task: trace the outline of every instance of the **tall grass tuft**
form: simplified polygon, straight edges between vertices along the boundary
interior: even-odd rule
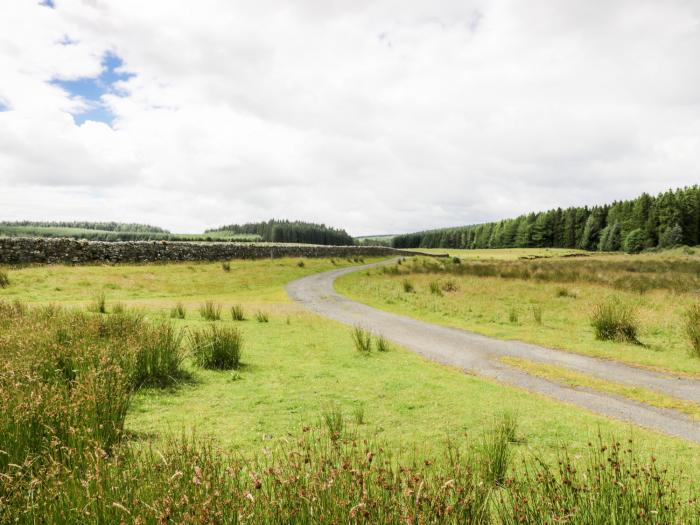
[[[304,268],[305,266],[305,262],[303,260],[299,260],[301,261],[298,261],[297,266],[300,268]]]
[[[231,267],[230,262],[226,261],[227,262],[222,262],[221,267],[222,265],[222,270],[227,273],[231,271]]]
[[[687,309],[685,316],[685,329],[690,345],[691,355],[700,358],[700,304],[694,304]]]
[[[170,317],[174,319],[185,319],[186,317],[186,310],[183,304],[179,302],[171,309],[170,313]]]
[[[447,279],[442,285],[442,291],[450,293],[451,292],[455,292],[459,290],[459,287],[456,281],[452,279]]]
[[[237,328],[223,327],[215,324],[211,324],[204,328],[191,331],[188,336],[188,341],[191,355],[198,366],[208,369],[226,370],[235,369],[240,366],[241,353],[243,345],[243,338],[241,333]]]
[[[243,321],[245,320],[245,316],[244,311],[242,305],[238,304],[231,307],[231,316],[233,321]]]
[[[372,347],[372,334],[367,330],[359,326],[355,326],[352,331],[352,337],[356,350],[362,354],[368,355],[371,351]]]
[[[512,455],[511,444],[516,442],[517,424],[517,420],[512,413],[508,412],[499,415],[492,429],[486,433],[482,439],[480,450],[482,458],[483,477],[486,482],[493,485],[502,486],[505,482]]]
[[[513,324],[517,324],[519,320],[519,314],[517,309],[514,305],[509,308],[508,314],[509,322]]]
[[[106,297],[103,291],[94,296],[92,302],[88,306],[88,311],[95,313],[103,314],[107,313],[106,301]]]
[[[375,347],[378,352],[388,352],[391,348],[389,341],[384,337],[384,336],[380,335],[375,338]]]
[[[10,284],[10,280],[7,273],[3,271],[0,270],[0,288],[7,288]]]
[[[334,441],[339,439],[342,435],[344,430],[345,424],[344,416],[340,407],[337,403],[331,403],[323,410],[322,417],[324,423],[328,431],[330,438]]]
[[[363,425],[365,422],[365,405],[362,403],[357,403],[353,408],[353,417],[357,425]]]
[[[256,320],[261,323],[268,323],[269,321],[269,315],[268,313],[261,310],[258,310],[255,315]]]
[[[594,330],[596,339],[603,340],[608,340],[620,342],[639,343],[637,338],[638,328],[638,322],[633,307],[624,303],[617,297],[614,297],[596,305],[591,316],[591,324]]]
[[[411,281],[407,280],[409,279],[404,279],[402,283],[403,291],[406,293],[413,293],[415,290],[414,286]]]
[[[437,281],[432,281],[429,283],[429,287],[431,294],[439,296],[442,296],[442,290],[439,282]]]
[[[217,304],[210,300],[208,300],[200,306],[200,315],[204,320],[211,321],[216,321],[221,319],[221,306]]]
[[[184,375],[182,368],[183,357],[182,346],[183,334],[170,323],[143,326],[143,342],[136,353],[132,376],[136,387],[147,386],[166,386],[174,383]]]
[[[531,310],[535,323],[539,325],[543,325],[542,324],[543,309],[541,305],[531,305]]]
[[[563,287],[559,287],[556,292],[556,296],[558,297],[569,298],[575,298],[577,297],[576,293],[569,289],[570,288]]]

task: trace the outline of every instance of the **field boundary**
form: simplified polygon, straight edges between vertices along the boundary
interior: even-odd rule
[[[101,263],[141,263],[179,261],[211,261],[233,259],[254,259],[292,257],[330,258],[401,256],[419,255],[433,257],[444,257],[448,255],[437,255],[386,247],[368,246],[339,246],[296,244],[259,243],[168,241],[93,241],[62,238],[0,237],[0,264],[78,264]]]

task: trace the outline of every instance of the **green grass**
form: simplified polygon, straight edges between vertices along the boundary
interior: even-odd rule
[[[149,319],[169,319],[171,307],[178,303],[191,310],[210,299],[228,308],[238,304],[252,313],[262,307],[271,313],[268,323],[235,322],[227,315],[215,324],[240,329],[245,345],[242,364],[236,372],[199,369],[187,358],[182,365],[192,378],[172,389],[139,391],[132,400],[126,419],[126,431],[159,445],[170,435],[192,430],[213,437],[217,443],[250,456],[276,443],[283,443],[307,425],[318,422],[329,406],[336,406],[348,423],[358,406],[362,406],[362,434],[386,444],[394,454],[408,457],[417,452],[429,456],[443,452],[446,438],[479,440],[496,414],[510,410],[518,413],[520,442],[514,445],[514,458],[526,457],[536,452],[553,461],[566,443],[573,455],[584,451],[599,430],[624,437],[633,435],[641,454],[654,454],[673,467],[683,467],[686,476],[700,472],[700,448],[686,442],[596,416],[579,409],[469,375],[455,369],[432,363],[400,348],[366,357],[356,351],[348,327],[306,312],[287,298],[282,286],[290,280],[347,264],[343,261],[307,259],[303,268],[293,259],[231,262],[231,273],[222,272],[220,263],[67,267],[61,266],[13,268],[11,287],[0,291],[0,297],[85,306],[96,290],[108,290],[109,301],[121,301],[131,308],[140,308]],[[416,294],[405,294],[400,277],[381,276],[381,281],[394,287],[401,296],[426,296],[442,302],[474,290],[458,279],[459,290],[440,297],[431,295],[423,275],[416,275]],[[189,318],[172,320],[176,327],[192,331],[209,324],[193,314]],[[546,306],[545,327],[553,315]]]
[[[520,340],[548,347],[631,363],[663,371],[677,372],[700,378],[700,360],[690,353],[691,344],[686,333],[686,311],[697,300],[693,289],[683,293],[672,289],[655,289],[642,293],[579,280],[564,283],[552,281],[427,272],[406,274],[409,264],[405,262],[397,273],[390,270],[351,273],[336,280],[336,290],[354,299],[378,308],[447,326],[462,328],[497,338]],[[599,302],[616,297],[634,309],[638,326],[637,337],[641,344],[597,340],[591,322],[591,316]],[[673,268],[674,264],[697,264],[697,258],[674,253],[669,254],[631,256],[619,255],[582,258],[589,269],[596,259],[606,263],[634,268],[641,264],[658,264]],[[456,281],[457,291],[438,296],[430,292],[436,285],[449,279]],[[524,251],[493,250],[495,258],[518,255]],[[655,276],[685,283],[671,272],[657,272]],[[403,283],[409,277],[416,292],[404,293]],[[541,309],[543,316],[517,315],[533,309]],[[687,273],[683,279],[694,279],[693,274]],[[478,257],[491,257],[483,252]]]

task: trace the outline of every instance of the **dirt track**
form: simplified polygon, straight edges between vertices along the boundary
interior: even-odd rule
[[[604,379],[644,387],[700,404],[700,381],[669,376],[615,362],[550,349],[515,341],[502,341],[462,330],[440,326],[383,311],[355,302],[336,293],[333,288],[333,281],[341,275],[375,266],[376,264],[335,270],[310,276],[287,284],[287,292],[292,298],[318,314],[351,325],[360,325],[434,361],[458,367],[466,371],[582,407],[594,412],[689,440],[700,444],[700,423],[676,411],[655,408],[626,399],[584,389],[573,388],[528,374],[498,361],[499,357],[510,356],[557,365]]]

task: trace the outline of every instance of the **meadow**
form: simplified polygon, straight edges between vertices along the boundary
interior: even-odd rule
[[[432,363],[390,344],[387,352],[357,352],[350,328],[304,311],[287,297],[283,284],[312,273],[357,264],[360,260],[281,259],[216,263],[96,266],[35,266],[3,269],[9,283],[0,289],[0,352],[3,358],[0,419],[0,522],[144,523],[175,522],[234,523],[378,523],[541,523],[543,511],[551,522],[570,516],[575,523],[604,523],[614,511],[620,523],[691,523],[699,517],[694,497],[700,462],[697,445],[637,428]],[[338,286],[359,297],[367,284],[402,289],[402,277],[376,270],[347,276]],[[411,273],[418,295],[431,295],[427,278],[455,279],[463,291],[465,275]],[[239,351],[237,360],[211,361],[196,359],[198,349],[217,347]],[[675,366],[695,372],[678,354]],[[551,322],[544,309],[543,324]]]

